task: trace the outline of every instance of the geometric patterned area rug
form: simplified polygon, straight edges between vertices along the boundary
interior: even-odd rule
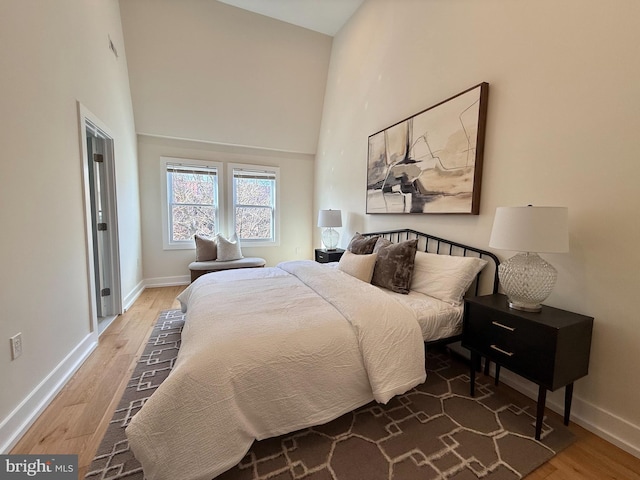
[[[470,398],[468,367],[464,360],[446,350],[430,349],[426,357],[427,381],[383,406],[373,402],[326,424],[255,442],[243,460],[235,467],[219,476],[216,480],[399,480],[434,479],[469,480],[480,478],[488,480],[510,480],[524,477],[576,440],[573,433],[554,417],[545,418],[540,441],[534,439],[536,407],[533,401],[506,388],[495,387],[492,379],[479,374],[476,379],[476,396]],[[130,420],[171,370],[180,346],[180,335],[185,316],[178,310],[170,310],[161,314],[85,478],[143,480],[143,471],[129,449],[124,430]]]

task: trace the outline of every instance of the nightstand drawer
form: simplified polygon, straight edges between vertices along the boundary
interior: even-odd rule
[[[539,323],[529,321],[476,304],[467,304],[462,344],[467,348],[471,349],[483,356],[494,358],[496,362],[509,369],[518,372],[523,376],[540,383],[551,385],[556,346],[556,340],[555,331]]]
[[[316,261],[321,263],[325,263],[329,262],[329,253],[324,251],[320,251],[316,252]]]
[[[574,381],[586,375],[588,370],[593,318],[567,311],[543,305],[539,312],[527,312],[509,308],[506,295],[500,294],[489,295],[466,298],[463,321],[462,345],[471,351],[470,372],[470,395],[474,396],[476,370],[480,364],[480,357],[486,357],[485,371],[490,361],[496,362],[495,381],[498,386],[500,367],[504,367],[534,382],[539,386],[536,419],[535,438],[540,440],[547,392],[565,386],[565,425],[569,424]]]
[[[338,262],[345,250],[341,249],[331,250],[329,251],[322,249],[315,249],[315,261],[321,263]]]

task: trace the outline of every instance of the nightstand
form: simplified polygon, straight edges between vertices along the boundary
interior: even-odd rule
[[[337,248],[337,249],[333,250],[319,249],[315,249],[315,261],[321,263],[338,262],[342,256],[345,250]]]
[[[543,420],[547,389],[552,391],[565,386],[564,424],[569,424],[574,381],[588,374],[593,318],[563,310],[543,305],[541,312],[526,312],[508,308],[506,295],[496,294],[465,299],[462,345],[471,351],[470,383],[470,394],[474,395],[476,367],[482,357],[496,363],[496,385],[498,381],[501,366],[539,385],[535,437],[539,441]]]

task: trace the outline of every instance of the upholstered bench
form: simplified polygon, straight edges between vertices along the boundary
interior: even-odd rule
[[[263,258],[255,257],[245,257],[240,259],[227,261],[219,261],[215,260],[211,261],[195,261],[189,264],[189,268],[191,273],[191,280],[192,282],[199,277],[207,273],[240,268],[257,268],[265,266],[266,262]]]

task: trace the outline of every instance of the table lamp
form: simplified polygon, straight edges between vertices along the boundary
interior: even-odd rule
[[[341,217],[341,210],[319,210],[318,221],[317,226],[323,228],[322,237],[322,241],[327,250],[335,250],[339,240],[339,233],[333,228],[342,226]]]
[[[508,298],[508,304],[510,308],[526,311],[537,312],[541,310],[541,304],[551,293],[557,280],[557,270],[550,264],[541,258],[537,253],[561,253],[569,251],[568,227],[568,209],[564,207],[538,207],[529,205],[520,207],[497,207],[495,216],[489,246],[494,248],[521,252],[499,265],[498,274],[504,291]]]

